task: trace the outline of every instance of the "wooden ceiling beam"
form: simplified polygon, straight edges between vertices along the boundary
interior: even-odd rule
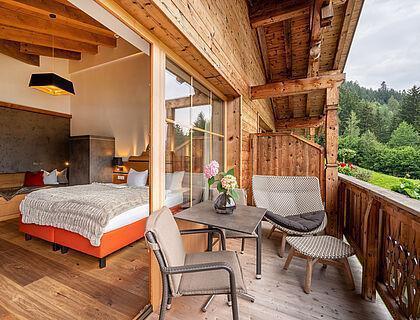
[[[283,20],[284,38],[284,52],[287,78],[292,76],[292,38],[291,40],[292,35],[291,24],[291,20],[285,20],[284,22]]]
[[[251,8],[250,17],[251,27],[256,28],[266,26],[286,20],[304,15],[309,14],[310,10],[310,5],[311,1],[307,0],[302,0],[298,1],[294,0],[287,0],[283,1],[272,1],[268,3],[263,1],[255,8]]]
[[[311,26],[310,47],[309,52],[307,73],[307,77],[313,77],[318,76],[319,72],[319,64],[321,52],[322,29],[321,28],[321,13],[322,7],[324,0],[315,0],[311,9]],[[310,116],[311,111],[310,98],[310,93],[308,93],[306,97],[306,103],[305,112],[306,116]]]
[[[40,57],[37,55],[29,54],[20,52],[20,44],[17,42],[12,41],[8,40],[4,40],[0,39],[0,53],[1,53],[13,58],[30,65],[39,67],[40,65]]]
[[[257,33],[259,45],[260,50],[264,67],[265,73],[265,74],[267,81],[271,81],[272,77],[269,61],[266,40],[266,32],[264,27],[260,27],[258,28],[257,29]]]
[[[73,25],[88,29],[94,32],[100,33],[107,36],[112,36],[114,33],[82,11],[71,5],[66,5],[62,3],[51,0],[0,0],[0,2],[10,4],[16,7],[45,15],[47,18],[52,13],[57,14],[57,20],[66,22]]]
[[[59,49],[54,48],[53,52],[53,48],[31,44],[24,43],[20,43],[20,52],[28,54],[43,56],[53,57],[71,60],[81,60],[81,53],[67,50]]]
[[[113,36],[107,36],[100,34],[93,33],[88,31],[66,25],[61,24],[59,20],[44,17],[42,18],[38,17],[33,14],[26,14],[13,10],[13,6],[0,3],[0,24],[37,32],[61,37],[88,43],[98,45],[103,45],[111,47],[116,47],[116,38]]]
[[[0,24],[0,39],[10,40],[43,46],[51,46],[53,42],[53,39],[51,35],[43,34],[3,25]],[[79,52],[85,52],[94,54],[98,53],[98,46],[74,40],[58,37],[54,37],[54,46],[55,48]]]
[[[333,85],[340,84],[344,81],[345,77],[343,73],[336,73],[338,74],[322,75],[316,77],[288,80],[257,86],[251,87],[251,100],[260,99],[264,99],[276,97],[281,97],[293,95],[304,94],[308,93],[314,90],[318,90],[322,89],[331,88]]]
[[[316,128],[322,126],[324,122],[325,117],[323,116],[315,117],[305,117],[297,118],[283,119],[276,121],[276,129],[279,130],[297,129],[310,128]]]
[[[339,40],[335,56],[333,68],[343,70],[347,58],[348,52],[344,49],[348,45],[349,47],[349,42],[351,42],[354,35],[354,30],[353,32],[349,31],[351,27],[351,23],[353,19],[353,14],[357,14],[355,12],[355,8],[356,0],[348,0],[346,4],[346,8],[344,16],[344,20],[342,26]]]

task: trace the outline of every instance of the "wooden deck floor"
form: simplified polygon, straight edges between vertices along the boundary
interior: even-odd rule
[[[99,269],[97,259],[71,250],[64,256],[59,251],[53,252],[50,243],[36,239],[24,242],[23,235],[17,231],[18,225],[17,220],[5,221],[0,223],[0,319],[61,319],[132,319],[148,302],[149,289],[148,284],[149,271],[147,250],[142,240],[109,256],[106,269]]]
[[[251,303],[240,299],[239,304],[241,319],[263,320],[280,319],[286,319],[290,320],[297,319],[358,319],[381,320],[392,319],[385,306],[379,298],[377,302],[373,303],[362,300],[360,296],[361,268],[355,257],[351,257],[350,264],[355,278],[356,286],[356,291],[349,290],[343,273],[330,266],[325,270],[319,264],[315,266],[312,285],[312,293],[308,295],[302,291],[305,272],[305,261],[295,257],[287,271],[282,269],[286,259],[277,256],[278,240],[274,234],[272,241],[264,238],[263,245],[263,275],[261,280],[256,280],[254,259],[255,241],[248,240],[245,254],[240,256],[249,293],[256,297],[256,303]],[[200,312],[200,308],[206,297],[181,297],[173,299],[172,308],[166,315],[166,320],[197,320],[201,319],[214,320],[231,319],[231,309],[227,306],[225,296],[218,296],[213,301],[206,314]],[[237,240],[228,240],[228,249],[239,250],[241,243]],[[264,225],[264,236],[268,233],[269,225]],[[155,314],[149,316],[149,320],[155,320],[159,317]]]
[[[97,259],[72,251],[65,255],[52,251],[49,243],[39,240],[24,241],[23,236],[17,230],[17,220],[7,222],[0,222],[0,319],[132,319],[148,301],[148,260],[144,242],[140,241],[129,247],[116,253],[109,258],[107,268],[100,270],[97,266]],[[255,246],[252,240],[247,243],[245,254],[240,256],[249,292],[256,297],[256,303],[251,303],[240,299],[240,309],[241,319],[265,320],[276,319],[363,319],[379,320],[392,319],[380,299],[375,303],[366,302],[360,298],[360,267],[354,257],[350,260],[357,287],[356,291],[349,291],[342,272],[330,267],[324,271],[319,264],[315,268],[312,287],[313,291],[309,296],[302,291],[305,269],[305,262],[297,258],[293,260],[288,271],[282,269],[285,260],[277,256],[278,239],[274,236],[272,240],[264,238],[263,249],[263,279],[255,280],[254,250]],[[206,314],[201,313],[200,307],[205,297],[181,297],[173,300],[173,307],[167,314],[167,320],[231,319],[231,310],[226,304],[225,297],[219,296],[213,302]],[[229,249],[238,250],[241,244],[236,240],[228,240]],[[154,320],[159,318],[154,314],[148,318]],[[264,235],[269,230],[264,228]]]

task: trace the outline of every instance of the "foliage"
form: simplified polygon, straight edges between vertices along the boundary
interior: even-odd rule
[[[342,162],[343,163],[339,163],[338,170],[338,172],[346,175],[353,176],[353,169],[351,164],[349,164]]]
[[[355,169],[353,175],[356,178],[363,181],[369,182],[372,176],[372,172],[369,170],[359,167],[355,167]]]
[[[420,88],[415,86],[406,92],[390,89],[384,81],[377,90],[363,88],[356,83],[350,81],[343,84],[340,89],[339,117],[340,121],[340,132],[338,157],[340,161],[349,161],[359,166],[372,170],[401,177],[409,176],[416,178],[420,178],[420,140],[419,136],[420,96]]]
[[[382,187],[386,189],[391,190],[393,186],[394,186],[400,182],[401,178],[385,174],[379,172],[371,171],[371,177],[369,181],[369,183]],[[416,181],[420,183],[420,181],[416,180],[412,180],[412,181]]]
[[[419,134],[412,125],[404,121],[399,124],[399,125],[392,133],[390,140],[388,142],[388,146],[396,148],[398,147],[405,146],[420,147],[420,136]]]
[[[359,122],[360,124],[360,122],[355,111],[351,111],[348,119],[347,120],[346,128],[345,128],[344,132],[344,136],[359,137],[360,133]]]
[[[408,93],[404,97],[402,103],[401,113],[400,114],[401,120],[406,122],[414,126],[415,130],[420,131],[420,87],[414,86],[406,92]]]
[[[340,148],[338,151],[338,160],[345,163],[346,161],[353,162],[357,154],[355,150],[347,148]]]
[[[372,175],[370,171],[363,168],[358,167],[354,166],[350,163],[346,163],[340,162],[339,165],[338,169],[339,173],[341,173],[347,175],[352,176],[360,180],[368,182],[371,178],[371,174]]]
[[[413,181],[406,179],[401,179],[400,183],[392,187],[392,190],[397,192],[408,196],[415,199],[420,200],[420,183],[417,183]]]

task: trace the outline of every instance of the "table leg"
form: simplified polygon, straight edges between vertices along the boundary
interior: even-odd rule
[[[262,223],[260,222],[257,228],[256,251],[256,279],[261,279],[261,263],[262,243]]]
[[[212,251],[213,247],[213,233],[211,232],[210,231],[207,235],[207,239],[208,243],[207,247],[207,251]],[[209,228],[211,227],[209,226],[208,226]]]

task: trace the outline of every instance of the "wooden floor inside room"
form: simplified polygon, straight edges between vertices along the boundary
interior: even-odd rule
[[[145,307],[149,300],[149,256],[143,240],[137,242],[113,254],[107,258],[107,267],[103,269],[98,269],[98,259],[70,250],[65,256],[58,251],[54,252],[50,243],[35,238],[25,242],[23,234],[18,231],[18,219],[0,222],[0,319],[52,319],[132,319]]]
[[[255,280],[255,240],[247,240],[245,254],[239,256],[243,268],[245,281],[249,292],[257,299],[254,304],[239,298],[239,305],[240,319],[264,320],[279,319],[289,320],[302,319],[335,319],[339,320],[356,319],[383,320],[393,319],[378,295],[376,304],[362,300],[360,296],[361,278],[361,268],[355,257],[350,258],[350,263],[355,280],[356,290],[352,292],[348,287],[344,274],[333,267],[329,266],[324,270],[320,264],[316,264],[314,269],[311,294],[305,294],[302,290],[305,276],[305,261],[298,258],[293,259],[287,272],[283,268],[286,258],[280,258],[277,254],[279,243],[278,235],[274,234],[272,239],[265,238],[269,231],[269,225],[264,223],[263,234],[263,249],[262,280]],[[181,297],[172,299],[172,309],[166,313],[166,320],[232,320],[231,309],[226,305],[226,296],[217,296],[213,301],[206,314],[199,311],[207,297]],[[228,250],[240,250],[240,240],[228,240]],[[157,314],[152,314],[147,320],[158,320]]]

